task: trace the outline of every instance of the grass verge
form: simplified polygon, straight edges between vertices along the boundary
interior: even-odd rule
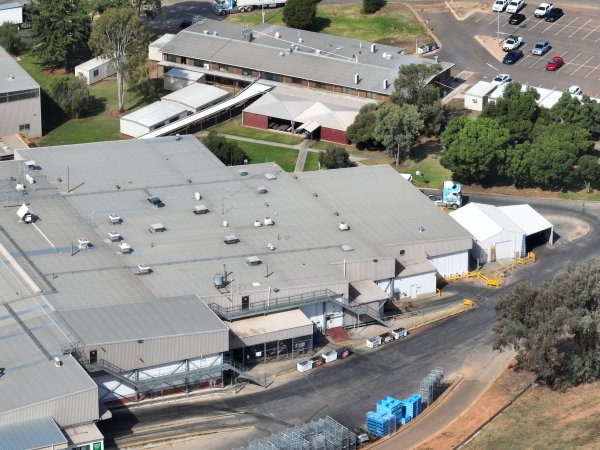
[[[242,124],[242,120],[241,115],[211,128],[208,131],[213,130],[221,134],[225,134],[235,136],[261,140],[275,143],[291,145],[298,145],[303,139],[302,137],[276,133],[270,131],[244,127]]]
[[[415,39],[424,40],[429,39],[423,29],[414,16],[406,6],[389,3],[376,14],[366,15],[361,12],[361,4],[327,5],[318,5],[317,14],[313,24],[312,31],[321,32],[334,35],[373,42],[383,42],[392,46],[409,42],[414,45]],[[250,13],[229,15],[226,20],[233,23],[256,25],[262,23],[262,15],[259,11]],[[265,15],[265,21],[271,24],[285,26],[282,19],[282,9],[274,10],[268,10]]]

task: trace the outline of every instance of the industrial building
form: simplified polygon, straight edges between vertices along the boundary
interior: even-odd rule
[[[452,63],[438,61],[434,59],[404,55],[402,48],[351,39],[327,34],[287,28],[266,23],[249,28],[217,20],[203,19],[182,31],[159,48],[163,59],[158,64],[165,69],[178,68],[206,74],[207,81],[243,87],[256,80],[267,81],[368,98],[383,101],[394,93],[394,81],[397,77],[401,66],[412,64],[440,64],[441,72],[429,81],[445,83],[449,80]]]
[[[496,261],[524,257],[529,250],[538,245],[540,241],[553,243],[553,225],[529,205],[525,204],[499,207],[491,205],[476,203],[470,203],[467,205],[450,213],[450,217],[470,232],[473,237],[473,247],[471,251],[471,257],[480,264]]]
[[[264,95],[244,110],[242,116],[242,122],[244,126],[266,129],[270,129],[283,127],[293,133],[305,133],[313,139],[348,144],[347,129],[354,121],[362,107],[376,101],[353,97],[348,95],[334,94],[306,89],[283,86],[279,86]]]
[[[110,416],[110,406],[169,393],[222,385],[231,376],[240,376],[261,384],[244,366],[312,353],[314,332],[336,326],[350,327],[373,321],[386,325],[382,310],[390,295],[414,298],[435,293],[435,277],[465,271],[472,242],[471,235],[388,165],[288,174],[272,163],[227,168],[192,135],[154,139],[107,142],[17,151],[17,160],[0,165],[6,207],[0,210],[0,274],[4,315],[0,314],[0,352],[3,356],[0,383],[0,426],[32,430],[37,421],[52,421],[61,429],[69,449],[93,444],[82,437],[97,436],[94,422]],[[60,444],[50,432],[47,445]],[[89,433],[77,432],[83,426],[89,427]]]
[[[0,136],[21,133],[30,138],[40,137],[42,133],[42,119],[41,110],[40,87],[31,77],[4,49],[0,47]]]

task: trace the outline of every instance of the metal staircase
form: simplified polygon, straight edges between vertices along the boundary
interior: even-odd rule
[[[366,315],[370,317],[382,325],[389,328],[391,325],[381,317],[378,311],[367,306],[355,303],[351,303],[346,300],[342,297],[337,297],[332,299],[343,308],[350,311],[358,316],[362,315]]]
[[[329,301],[335,301],[339,295],[332,291],[325,289],[309,293],[273,299],[253,303],[245,307],[241,305],[229,307],[223,307],[214,303],[208,305],[219,317],[228,321],[264,314],[283,311],[297,308],[302,306]]]
[[[134,378],[134,371],[126,371],[107,361],[101,359],[94,363],[90,363],[84,364],[87,370],[91,372],[102,370],[111,374],[124,384],[133,388],[139,392],[145,392],[150,391],[163,384],[176,385],[185,385],[206,376],[220,376],[222,372],[230,370],[236,373],[239,377],[263,387],[267,387],[268,383],[266,376],[257,376],[250,374],[246,367],[224,356],[221,364],[214,364],[210,366],[188,370],[184,372],[177,372],[150,378],[138,380]]]

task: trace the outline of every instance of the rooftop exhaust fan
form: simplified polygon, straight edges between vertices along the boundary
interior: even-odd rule
[[[340,231],[348,231],[350,228],[350,226],[346,223],[341,221],[338,227]]]

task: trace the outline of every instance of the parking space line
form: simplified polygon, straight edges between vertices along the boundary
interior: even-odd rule
[[[565,30],[566,28],[570,27],[572,23],[579,19],[579,17],[574,18],[569,24],[566,25],[560,30],[556,33],[554,34],[557,35],[561,32]]]
[[[588,64],[588,62],[595,58],[594,57],[594,56],[591,57],[581,65],[574,71],[570,74],[573,75],[582,68],[585,67],[590,67],[586,65]]]
[[[533,27],[529,28],[529,30],[533,30],[534,28],[542,23],[545,23],[541,20],[537,21],[536,23]]]
[[[594,32],[599,28],[600,28],[600,24],[598,25],[591,31],[581,38],[583,40],[585,40],[588,36]]]
[[[589,73],[584,76],[584,78],[586,78],[597,70],[600,69],[600,63],[599,65],[592,69]]]
[[[569,38],[573,36],[573,35],[579,31],[592,20],[590,19],[588,19],[587,22],[586,22],[572,33],[568,36]]]
[[[475,23],[479,22],[481,20],[486,17],[488,13],[486,12],[482,12],[480,17],[476,20],[475,19]]]

